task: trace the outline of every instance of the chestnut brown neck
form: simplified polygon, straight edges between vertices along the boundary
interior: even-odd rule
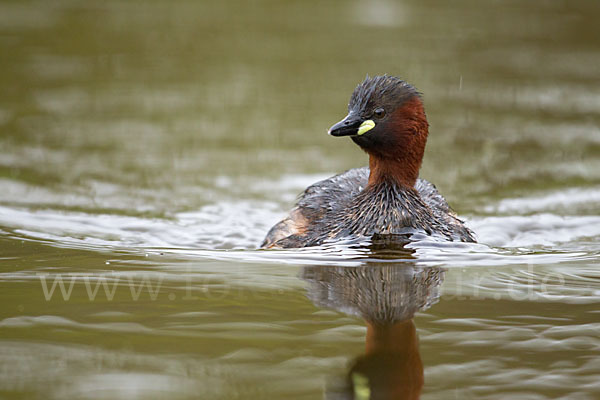
[[[394,183],[402,187],[413,188],[418,178],[428,134],[428,124],[421,99],[417,96],[407,101],[392,114],[390,120],[385,126],[390,139],[383,148],[368,149],[370,173],[368,184],[372,186],[385,182]]]
[[[407,320],[390,325],[380,325],[367,323],[366,351],[365,358],[379,361],[380,367],[371,364],[370,382],[372,390],[387,395],[380,398],[408,399],[419,400],[424,382],[423,365],[420,355],[418,337],[413,320]]]
[[[416,182],[420,165],[414,167],[414,165],[407,165],[405,161],[393,159],[384,159],[370,154],[369,165],[370,173],[368,183],[369,186],[375,186],[382,183],[394,183],[402,187],[413,188]]]
[[[373,323],[367,321],[366,352],[368,354],[375,352],[394,353],[418,353],[418,337],[414,321],[411,319],[388,325],[384,325]]]

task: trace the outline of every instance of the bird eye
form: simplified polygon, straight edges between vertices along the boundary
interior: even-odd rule
[[[374,115],[378,118],[383,118],[381,117],[385,116],[385,110],[382,108],[378,108],[374,111]]]

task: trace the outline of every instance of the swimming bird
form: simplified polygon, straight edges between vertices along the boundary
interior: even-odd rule
[[[271,228],[260,247],[266,248],[296,248],[320,245],[327,242],[357,238],[406,238],[419,232],[454,241],[475,242],[474,235],[456,215],[434,185],[419,176],[429,128],[421,95],[412,85],[394,76],[383,76],[368,77],[354,89],[350,99],[347,116],[330,128],[328,132],[333,137],[350,137],[369,157],[369,167],[352,169],[309,186],[300,197],[288,216]]]

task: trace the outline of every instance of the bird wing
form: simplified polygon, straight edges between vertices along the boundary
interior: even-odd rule
[[[450,207],[444,197],[442,196],[434,185],[428,181],[423,179],[418,179],[415,185],[415,188],[419,194],[422,200],[433,209],[436,209],[443,212],[448,214],[455,215],[454,211]]]
[[[315,183],[307,188],[300,196],[295,206],[288,216],[271,228],[261,246],[266,248],[279,247],[284,243],[280,241],[286,241],[286,247],[295,247],[290,245],[297,241],[301,241],[309,226],[312,226],[330,211],[344,204],[350,199],[365,188],[370,170],[366,167],[349,170],[345,172]]]

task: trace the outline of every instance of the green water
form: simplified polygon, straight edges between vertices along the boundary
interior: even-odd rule
[[[592,1],[325,1],[32,1],[0,1],[0,395],[1,399],[263,399],[413,398],[434,399],[595,399],[600,397],[600,273],[598,268],[600,229],[600,4]],[[344,116],[351,91],[368,73],[400,75],[422,91],[431,128],[421,176],[433,182],[478,235],[480,245],[440,243],[424,238],[402,253],[336,245],[315,249],[272,251],[256,250],[270,226],[284,215],[303,188],[319,179],[367,163],[366,156],[348,139],[328,137],[326,129]]]

